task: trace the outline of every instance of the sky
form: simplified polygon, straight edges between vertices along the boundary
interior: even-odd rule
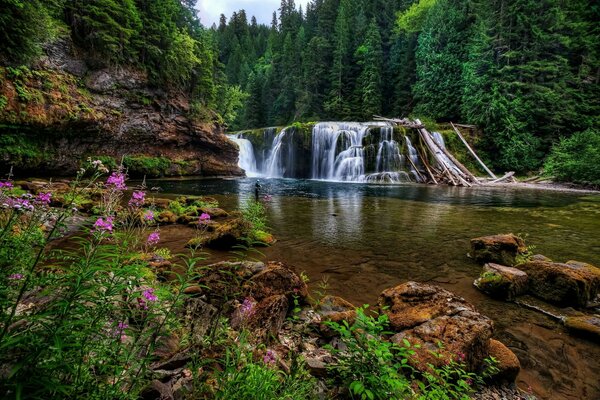
[[[207,27],[211,27],[214,22],[218,25],[220,14],[223,13],[229,19],[234,11],[245,9],[249,20],[252,15],[256,16],[258,23],[270,24],[272,19],[272,12],[278,10],[281,0],[198,0],[197,5],[199,9],[199,14],[202,24]],[[308,0],[295,0],[297,8],[300,4],[305,9]]]

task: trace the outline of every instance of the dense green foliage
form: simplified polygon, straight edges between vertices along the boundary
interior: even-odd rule
[[[248,21],[244,10],[235,13],[229,21],[223,15],[216,31],[219,43],[220,59],[227,66],[226,73],[230,83],[242,86],[249,95],[235,125],[240,129],[287,124],[292,122],[324,119],[365,120],[376,114],[403,116],[412,114],[431,117],[439,121],[453,120],[477,125],[484,130],[483,146],[495,168],[527,171],[539,168],[552,145],[562,138],[598,125],[600,109],[600,54],[598,49],[600,8],[596,2],[584,0],[566,2],[557,0],[480,1],[476,0],[363,0],[351,2],[346,0],[316,0],[309,2],[305,12],[296,8],[293,0],[283,0],[270,28]]]
[[[600,131],[591,129],[583,132],[577,133],[567,139],[563,139],[558,144],[554,146],[546,162],[545,167],[546,171],[561,180],[593,185],[600,186],[600,149]]]
[[[204,28],[200,23],[195,11],[195,1],[163,0],[127,0],[123,1],[109,0],[59,0],[43,1],[1,0],[0,31],[0,62],[9,64],[33,63],[42,52],[42,47],[57,37],[70,35],[89,67],[98,68],[119,65],[129,65],[145,69],[152,84],[183,90],[190,94],[192,99],[191,116],[205,120],[214,119],[215,111],[226,121],[234,118],[243,96],[240,89],[226,84],[222,66],[219,62],[215,33]]]

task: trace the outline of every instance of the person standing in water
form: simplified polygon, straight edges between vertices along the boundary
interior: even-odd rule
[[[261,187],[260,182],[258,179],[255,184],[255,201],[258,202],[259,200],[259,192]]]

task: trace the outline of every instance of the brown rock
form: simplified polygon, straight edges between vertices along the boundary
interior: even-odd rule
[[[284,295],[290,297],[297,296],[302,299],[306,298],[308,294],[308,289],[306,283],[293,271],[281,263],[270,262],[265,269],[252,277],[248,281],[243,287],[243,292],[248,296],[253,297],[258,300],[275,295]]]
[[[412,328],[440,316],[453,315],[465,311],[474,311],[473,306],[468,303],[463,299],[444,289],[431,285],[414,282],[406,282],[395,287],[387,289],[382,292],[378,300],[378,305],[381,311],[389,317],[391,328],[398,330],[402,330]]]
[[[497,367],[500,371],[493,376],[493,380],[501,381],[514,382],[520,371],[521,366],[518,358],[513,352],[502,343],[494,339],[490,339],[489,344],[489,355],[498,361]]]
[[[214,322],[214,319],[217,313],[217,309],[211,305],[198,298],[193,297],[185,299],[184,308],[184,318],[186,326],[191,336],[192,343],[201,343],[205,335]]]
[[[325,324],[321,322],[328,321],[342,323],[343,321],[347,321],[349,325],[354,324],[356,317],[356,307],[351,303],[340,297],[327,295],[329,296],[323,297],[316,308],[316,311],[320,317],[319,329],[324,336],[327,337],[333,336],[334,332]]]
[[[191,285],[193,286],[189,286],[184,289],[184,294],[191,295],[197,295],[202,294],[203,290],[201,286],[195,285]]]
[[[177,221],[178,217],[173,212],[166,210],[164,211],[163,211],[158,215],[156,219],[159,223],[164,224],[175,224]]]
[[[464,362],[469,370],[476,371],[482,366],[483,360],[489,353],[489,341],[493,332],[493,324],[491,320],[475,311],[465,310],[456,314],[441,316],[426,322],[412,329],[394,335],[390,340],[403,346],[404,339],[408,340],[411,346],[418,345],[418,348],[411,347],[415,352],[411,360],[414,367],[422,371],[428,370],[428,363],[439,367],[451,360]]]
[[[488,236],[471,239],[471,255],[478,263],[497,263],[503,265],[514,266],[517,262],[517,256],[522,255],[527,253],[527,249],[522,239],[513,234],[498,235]]]
[[[204,243],[207,247],[215,249],[229,249],[238,244],[241,243],[242,239],[247,236],[250,230],[250,224],[242,218],[235,218],[224,222],[217,226],[211,234],[206,239]]]
[[[203,267],[197,283],[202,288],[208,288],[202,292],[209,297],[211,304],[222,304],[226,301],[235,298],[240,297],[242,289],[241,288],[242,282],[266,268],[264,263],[258,262],[242,261],[244,262],[221,262]]]
[[[514,300],[514,298],[527,292],[528,288],[528,278],[526,273],[516,268],[503,266],[498,264],[488,263],[484,267],[480,277],[473,283],[477,288],[491,296],[507,300]]]
[[[582,316],[570,317],[566,318],[564,322],[566,327],[571,331],[575,333],[600,343],[600,316],[594,315],[588,315]]]
[[[263,338],[269,335],[276,336],[281,329],[285,321],[289,307],[289,301],[285,295],[275,295],[264,299],[254,306],[254,312],[247,317],[245,327],[246,327],[255,333],[257,338]]]
[[[594,299],[597,295],[600,288],[600,269],[588,264],[572,261],[565,263],[557,263],[542,261],[531,261],[519,265],[519,268],[528,274],[529,282],[530,292],[543,300],[563,306],[568,306],[585,307],[589,301]]]
[[[205,207],[200,209],[200,212],[203,213],[210,215],[211,219],[225,218],[229,216],[229,213],[224,210],[220,208],[217,208]]]

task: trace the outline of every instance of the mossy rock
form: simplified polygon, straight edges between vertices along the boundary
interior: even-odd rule
[[[505,300],[513,300],[518,296],[527,292],[528,288],[528,278],[526,273],[516,268],[508,267],[496,264],[490,263],[485,265],[481,275],[474,283],[476,287],[488,295]]]
[[[253,238],[257,243],[259,245],[271,245],[275,243],[276,241],[275,237],[271,234],[267,232],[259,230],[253,232]]]
[[[176,214],[171,211],[167,210],[165,210],[161,212],[160,213],[156,219],[159,223],[166,224],[173,224],[177,223],[178,218]]]
[[[512,266],[516,265],[528,251],[523,239],[513,234],[496,235],[488,236],[471,239],[471,256],[478,262],[482,264],[489,263],[496,263],[501,265]]]
[[[600,343],[600,316],[592,315],[593,316],[588,315],[584,316],[569,317],[565,319],[564,323],[568,330],[581,336],[586,337]]]

